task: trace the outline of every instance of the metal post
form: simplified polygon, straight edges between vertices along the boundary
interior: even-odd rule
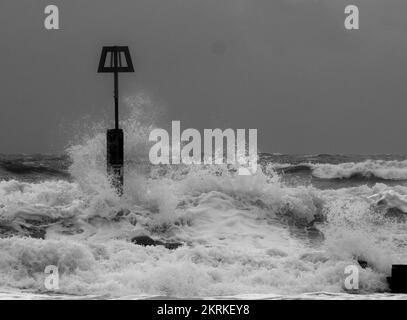
[[[123,194],[123,185],[124,181],[123,172],[124,158],[123,133],[123,129],[108,129],[106,138],[107,144],[107,171],[108,175],[111,180],[112,185],[117,191],[120,196]]]
[[[114,54],[114,66],[116,71],[114,73],[114,90],[115,110],[115,129],[119,129],[119,118],[118,101],[119,97],[118,90],[118,70],[117,72],[118,64],[118,53],[116,50],[115,52],[111,54]]]
[[[124,156],[123,130],[119,128],[119,103],[118,80],[118,72],[134,72],[133,63],[132,63],[128,47],[110,46],[112,47],[103,47],[101,58],[99,64],[98,72],[103,73],[114,73],[114,87],[115,119],[115,129],[111,129],[107,130],[106,140],[107,142],[107,157],[106,155],[107,163],[107,172],[110,179],[111,179],[112,185],[120,196],[123,194],[123,184],[124,180],[123,176]],[[105,66],[108,52],[110,55],[110,66]],[[126,66],[122,65],[121,53],[123,53],[126,61]]]
[[[112,53],[113,57],[114,77],[114,87],[115,119],[115,129],[111,129],[107,131],[107,170],[113,186],[117,191],[119,195],[123,195],[123,187],[124,179],[123,175],[124,155],[124,151],[123,130],[119,128],[119,110],[118,106],[119,104],[118,81],[118,52],[116,46],[115,49]]]

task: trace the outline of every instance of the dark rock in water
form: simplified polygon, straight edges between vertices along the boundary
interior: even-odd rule
[[[174,242],[167,242],[169,243],[164,243],[164,245],[167,249],[172,250],[176,249],[181,246],[182,246],[182,243]]]
[[[137,236],[133,238],[132,237],[131,242],[138,245],[147,246],[163,246],[171,250],[175,249],[183,245],[181,244],[183,243],[173,242],[164,242],[159,240],[155,240],[147,236]]]
[[[131,242],[132,242],[138,245],[147,246],[152,246],[156,245],[156,241],[151,238],[147,236],[138,236],[133,238],[132,237]]]
[[[367,262],[368,261],[366,261],[359,259],[357,260],[360,266],[364,269],[365,269],[369,266]]]

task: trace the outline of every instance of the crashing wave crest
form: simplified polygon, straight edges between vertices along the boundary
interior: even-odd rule
[[[146,134],[153,125],[147,121],[140,122],[137,113],[131,113],[129,119],[121,124],[125,130],[127,155],[124,196],[120,199],[112,189],[106,176],[104,151],[105,147],[104,132],[96,132],[68,150],[73,161],[70,171],[75,181],[54,180],[32,183],[13,180],[0,182],[0,288],[28,289],[37,292],[44,292],[44,270],[47,265],[57,265],[60,273],[60,294],[97,295],[119,297],[130,295],[162,295],[174,297],[199,297],[253,294],[293,294],[309,292],[344,292],[344,268],[362,259],[368,263],[368,268],[360,270],[360,292],[382,292],[387,290],[386,277],[392,262],[407,258],[403,247],[407,242],[404,223],[384,219],[372,211],[369,196],[385,191],[388,186],[380,185],[334,190],[319,190],[311,186],[286,186],[273,171],[259,170],[254,176],[239,176],[227,166],[161,166],[153,167],[143,164],[143,157],[148,150]],[[158,241],[175,241],[183,245],[172,249],[162,246],[142,246],[131,242],[137,236],[147,236]],[[407,195],[407,189],[400,187],[399,192]]]

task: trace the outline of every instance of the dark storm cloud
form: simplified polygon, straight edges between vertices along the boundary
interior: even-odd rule
[[[53,1],[60,9],[61,31],[46,31],[43,26],[44,16],[43,11],[49,1],[3,0],[0,5],[0,25],[1,49],[0,53],[1,85],[0,152],[49,152],[62,150],[73,134],[72,125],[88,114],[93,120],[112,115],[112,76],[95,74],[101,46],[116,43],[130,46],[136,67],[136,74],[120,76],[123,97],[144,90],[167,105],[167,117],[162,119],[160,125],[165,125],[171,120],[181,120],[182,127],[211,128],[258,128],[259,146],[262,151],[300,153],[405,153],[404,128],[407,114],[406,105],[407,20],[405,16],[407,2],[399,0],[357,0],[353,1],[335,0],[306,1],[294,0],[121,0]],[[361,13],[361,30],[350,32],[344,29],[344,7],[350,3],[358,5]]]

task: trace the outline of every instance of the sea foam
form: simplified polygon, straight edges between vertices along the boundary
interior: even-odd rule
[[[406,261],[405,246],[407,242],[406,223],[387,218],[369,197],[386,191],[389,187],[383,184],[333,190],[320,190],[310,185],[287,186],[272,167],[264,167],[252,176],[238,176],[231,166],[150,166],[145,161],[148,150],[147,133],[155,124],[147,121],[140,122],[139,105],[151,102],[142,98],[131,99],[130,106],[136,109],[123,123],[128,153],[124,194],[121,198],[114,193],[105,172],[105,146],[104,133],[97,130],[78,144],[71,146],[68,151],[72,159],[71,173],[74,181],[59,180],[28,182],[14,180],[0,181],[0,291],[45,293],[44,270],[47,265],[58,266],[60,279],[58,293],[66,295],[106,297],[110,298],[158,296],[176,297],[277,296],[299,295],[311,292],[345,294],[344,271],[348,265],[358,265],[360,276],[359,293],[371,294],[388,291],[386,279],[392,262]],[[180,242],[181,246],[173,250],[160,246],[142,246],[132,243],[133,237],[144,235],[157,240]],[[400,194],[407,194],[407,188],[400,186],[394,189]],[[358,260],[365,260],[369,266],[365,269],[359,267]]]

